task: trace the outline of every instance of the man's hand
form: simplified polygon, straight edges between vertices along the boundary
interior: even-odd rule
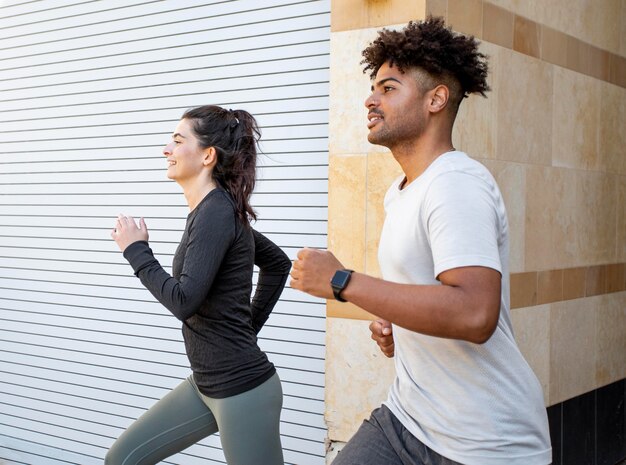
[[[149,235],[144,219],[141,218],[138,226],[132,216],[127,217],[120,214],[116,221],[115,227],[111,233],[111,236],[115,241],[122,252],[131,244],[138,241],[148,241]]]
[[[334,298],[330,282],[336,271],[344,268],[343,266],[332,253],[326,250],[321,250],[308,248],[304,248],[299,251],[292,267],[290,286],[294,288],[318,297],[329,299]]]
[[[391,323],[383,319],[379,319],[371,322],[369,326],[371,333],[371,338],[376,341],[380,349],[384,355],[390,358],[394,356],[395,351],[395,347]]]

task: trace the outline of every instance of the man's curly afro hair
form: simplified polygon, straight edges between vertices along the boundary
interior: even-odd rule
[[[386,62],[403,72],[412,67],[420,68],[436,78],[455,78],[461,86],[461,93],[463,98],[472,93],[479,93],[484,97],[486,92],[490,90],[486,80],[488,72],[487,56],[478,51],[478,41],[472,36],[466,36],[452,32],[450,28],[446,27],[442,18],[429,17],[423,21],[410,21],[406,27],[400,31],[385,29],[379,31],[378,36],[362,53],[364,58],[360,64],[365,64],[363,72],[370,71],[370,77],[374,79],[380,67]]]

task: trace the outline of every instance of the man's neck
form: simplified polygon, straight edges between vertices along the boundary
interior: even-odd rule
[[[434,160],[443,154],[454,150],[452,143],[451,138],[440,139],[436,141],[421,138],[410,144],[401,144],[394,146],[391,150],[394,157],[401,167],[406,177],[403,187],[408,185],[422,174]]]

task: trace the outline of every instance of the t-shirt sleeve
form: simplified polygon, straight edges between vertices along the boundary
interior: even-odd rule
[[[423,213],[432,251],[434,266],[434,277],[437,278],[442,272],[455,268],[469,266],[484,266],[502,272],[498,243],[498,212],[492,186],[484,180],[474,175],[454,171],[441,174],[432,181],[426,193]]]
[[[256,290],[251,303],[253,329],[258,334],[271,313],[281,294],[287,279],[291,266],[291,262],[285,253],[275,244],[253,228],[253,235],[255,243],[255,263],[259,268],[259,274],[257,282]]]
[[[135,274],[158,301],[163,305],[179,320],[184,321],[196,313],[208,294],[221,264],[235,236],[235,219],[232,208],[208,208],[199,212],[193,220],[187,225],[189,237],[184,256],[183,266],[179,279],[176,279],[166,272],[154,256],[147,242],[138,241],[125,248],[124,255],[134,270]]]

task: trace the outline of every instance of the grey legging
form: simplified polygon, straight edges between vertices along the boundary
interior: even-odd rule
[[[105,461],[105,465],[152,465],[188,447],[202,439],[219,431],[223,452],[229,465],[284,465],[279,430],[280,413],[282,405],[282,390],[278,374],[252,390],[220,400],[201,395],[191,376],[160,400],[131,425],[117,440],[108,452]]]

